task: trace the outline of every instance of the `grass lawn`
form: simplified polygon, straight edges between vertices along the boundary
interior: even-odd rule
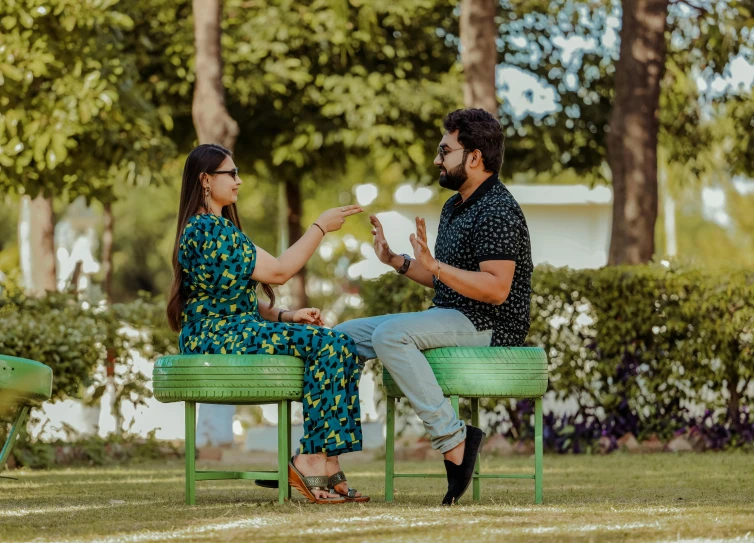
[[[737,453],[584,456],[545,456],[545,505],[533,506],[533,480],[484,480],[482,504],[471,502],[471,488],[458,507],[444,508],[437,506],[444,492],[442,480],[397,479],[395,504],[383,503],[383,465],[380,461],[346,460],[342,463],[354,486],[374,497],[367,505],[313,506],[294,492],[293,502],[277,505],[275,491],[261,489],[246,481],[209,481],[197,483],[197,506],[183,505],[183,466],[181,462],[142,464],[119,468],[80,468],[38,472],[22,470],[3,474],[18,477],[17,481],[0,479],[0,542],[99,541],[133,543],[157,541],[359,541],[708,541],[754,541],[754,455]],[[532,458],[491,458],[484,461],[484,471],[529,472],[534,468]],[[440,463],[398,463],[398,471],[443,469]],[[248,469],[270,466],[241,466]]]

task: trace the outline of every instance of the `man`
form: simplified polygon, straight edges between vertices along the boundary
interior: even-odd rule
[[[379,259],[410,279],[436,291],[431,309],[419,313],[398,314],[353,320],[335,327],[355,340],[361,359],[379,358],[408,399],[430,435],[432,446],[444,455],[449,487],[442,505],[452,505],[463,495],[472,479],[475,462],[485,434],[479,429],[460,421],[442,392],[422,350],[444,347],[516,346],[524,344],[530,325],[530,301],[532,265],[529,233],[523,213],[514,198],[497,177],[503,161],[504,139],[501,125],[492,115],[482,109],[465,109],[452,112],[444,120],[444,132],[434,163],[440,170],[439,186],[458,192],[445,203],[442,211],[434,257],[428,247],[425,219],[416,218],[416,233],[409,236],[415,257],[395,254],[390,248],[378,219],[372,215],[374,249]]]

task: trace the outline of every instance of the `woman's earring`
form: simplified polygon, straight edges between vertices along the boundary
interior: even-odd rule
[[[205,188],[204,195],[204,203],[205,211],[207,212],[211,212],[210,206],[209,201],[210,203],[210,190],[209,188]]]

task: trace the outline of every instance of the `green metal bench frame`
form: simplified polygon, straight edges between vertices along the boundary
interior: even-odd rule
[[[196,482],[210,480],[274,480],[279,482],[279,498],[280,504],[291,495],[288,479],[288,463],[291,457],[291,401],[302,399],[304,362],[296,357],[260,354],[254,355],[170,355],[161,357],[156,361],[153,371],[154,396],[159,402],[185,402],[185,500],[188,505],[194,505],[196,498]],[[278,452],[277,471],[229,471],[196,469],[196,425],[197,403],[231,405],[251,405],[276,404],[278,408]]]
[[[17,413],[13,421],[11,429],[0,452],[0,472],[4,468],[18,435],[26,422],[30,409],[30,405],[21,405],[18,409]]]
[[[473,501],[481,501],[481,479],[533,479],[535,484],[535,504],[543,502],[543,421],[542,400],[547,388],[548,378],[548,364],[544,349],[532,347],[449,347],[423,351],[443,392],[450,400],[455,413],[459,416],[459,398],[469,398],[471,405],[471,425],[479,426],[479,398],[510,399],[533,399],[535,403],[535,465],[534,474],[481,474],[480,454],[477,459],[473,479]],[[395,473],[395,421],[397,400],[403,396],[400,389],[387,371],[383,371],[383,383],[387,397],[385,494],[387,503],[394,500],[394,484],[396,478],[445,478],[446,474]]]
[[[51,399],[53,374],[50,367],[36,361],[0,354],[0,412],[3,418],[8,414],[15,412],[11,428],[0,452],[0,472],[4,469],[16,440],[27,420],[31,407],[38,407],[45,401]]]
[[[279,484],[279,499],[281,503],[291,495],[288,479],[288,463],[291,457],[291,401],[302,399],[303,362],[298,358],[268,355],[176,355],[163,357],[156,362],[153,374],[155,398],[162,402],[184,401],[185,405],[186,481],[186,504],[194,505],[196,481],[245,479],[276,480]],[[535,398],[535,475],[481,475],[478,458],[473,484],[474,500],[481,500],[480,478],[526,478],[535,480],[535,503],[542,503],[542,398],[547,386],[547,360],[543,349],[527,348],[466,348],[435,349],[425,352],[457,414],[459,397],[470,397],[472,406],[472,424],[479,425],[479,398]],[[225,471],[196,469],[196,403],[242,405],[278,404],[278,469],[274,471]],[[394,480],[398,477],[445,477],[445,474],[396,474],[394,469],[395,403],[400,394],[388,374],[385,382],[388,392],[386,454],[386,501],[393,502]]]
[[[288,463],[291,457],[291,400],[282,400],[277,402],[278,410],[278,469],[274,471],[236,471],[196,470],[195,446],[196,440],[196,402],[185,401],[185,437],[186,475],[185,479],[186,487],[186,504],[195,505],[195,489],[197,481],[216,480],[276,480],[279,484],[278,500],[280,504],[292,496],[288,480]]]

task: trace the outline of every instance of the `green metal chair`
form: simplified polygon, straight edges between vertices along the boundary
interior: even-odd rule
[[[244,479],[275,480],[279,482],[279,503],[290,497],[290,488],[288,482],[288,463],[291,456],[291,400],[302,400],[304,367],[301,359],[288,356],[258,355],[176,355],[162,357],[156,361],[153,373],[154,395],[161,402],[185,402],[186,504],[195,505],[195,481]],[[247,472],[237,471],[195,470],[196,409],[196,403],[241,405],[278,404],[278,469],[274,471]]]
[[[50,399],[52,392],[52,371],[50,367],[35,361],[0,354],[0,421],[13,420],[11,428],[7,436],[0,455],[0,471],[4,467],[19,433],[26,421],[30,409],[39,405],[46,400]]]
[[[533,475],[509,474],[481,474],[479,457],[477,461],[473,483],[473,500],[481,501],[481,479],[511,478],[522,479],[535,479],[535,504],[543,503],[542,477],[543,473],[542,398],[546,391],[548,381],[547,358],[543,349],[524,347],[485,347],[481,348],[444,348],[428,350],[424,352],[446,397],[449,397],[457,415],[460,397],[469,398],[471,402],[472,425],[479,426],[479,398],[526,398],[535,400],[535,469]],[[387,397],[386,458],[386,502],[393,502],[395,478],[413,477],[426,478],[445,478],[446,474],[422,474],[396,473],[394,459],[396,402],[403,394],[388,372],[383,371],[383,382]]]

